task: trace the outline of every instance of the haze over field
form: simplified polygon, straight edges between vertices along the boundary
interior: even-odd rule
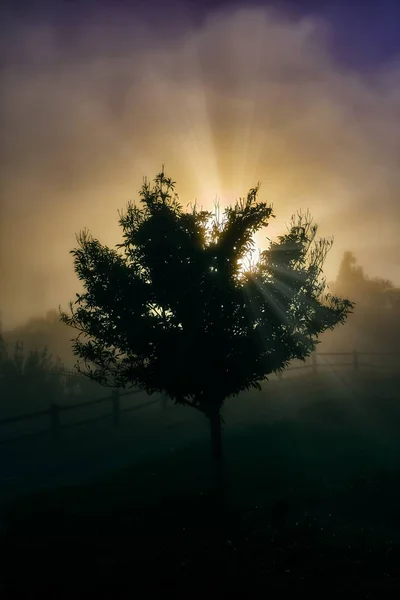
[[[400,285],[400,203],[398,197],[400,186],[400,67],[397,61],[361,73],[339,64],[330,51],[330,24],[313,18],[294,19],[287,14],[259,8],[217,10],[195,27],[182,20],[172,23],[168,34],[160,34],[160,25],[122,8],[87,13],[66,25],[59,19],[14,22],[5,30],[1,44],[2,66],[0,96],[2,137],[0,166],[2,184],[0,278],[3,327],[12,328],[32,315],[66,303],[78,289],[69,251],[75,244],[75,233],[86,226],[105,244],[120,242],[117,209],[124,209],[128,200],[136,198],[144,175],[153,178],[163,162],[176,184],[183,205],[196,199],[210,209],[217,194],[226,205],[258,182],[262,183],[260,198],[272,201],[277,216],[266,233],[272,237],[282,232],[293,211],[310,208],[323,236],[335,235],[335,243],[326,263],[327,280],[334,278],[344,250],[351,249],[371,276],[382,276]],[[263,247],[266,242],[260,237],[256,242]]]

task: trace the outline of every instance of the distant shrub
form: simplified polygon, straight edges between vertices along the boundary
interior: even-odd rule
[[[54,359],[47,348],[31,350],[26,352],[22,343],[17,342],[11,349],[0,336],[0,407],[3,409],[7,407],[17,407],[25,408],[30,405],[33,409],[40,405],[48,405],[58,399],[63,393],[63,365],[59,359]]]

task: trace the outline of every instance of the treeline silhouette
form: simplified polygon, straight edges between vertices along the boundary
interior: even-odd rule
[[[53,358],[46,347],[33,349],[27,352],[22,342],[17,342],[13,345],[8,345],[0,335],[0,414],[4,415],[34,408],[38,409],[49,405],[56,398],[61,397],[63,392],[62,377],[62,363],[58,360]]]
[[[57,311],[49,311],[44,318],[36,317],[29,320],[23,325],[5,333],[0,333],[0,417],[7,417],[37,410],[47,409],[52,402],[65,402],[67,396],[70,401],[94,397],[101,392],[101,386],[77,375],[70,374],[66,378],[66,370],[71,368],[74,364],[70,336],[65,326],[60,322]]]
[[[357,264],[357,260],[353,252],[347,251],[343,256],[336,280],[328,285],[334,294],[349,296],[355,303],[355,309],[347,319],[345,335],[338,331],[329,331],[321,338],[324,349],[349,351],[355,348],[361,351],[369,352],[400,352],[400,288],[396,286],[389,280],[378,277],[371,277],[366,274],[363,268]]]
[[[46,312],[45,316],[33,316],[24,323],[2,334],[5,341],[8,347],[14,346],[22,343],[26,352],[41,350],[47,347],[49,353],[58,360],[61,361],[66,368],[72,368],[75,362],[71,346],[71,332],[60,321],[58,310],[54,309]]]
[[[0,335],[0,410],[3,415],[10,411],[21,412],[27,409],[40,409],[48,406],[49,397],[55,400],[63,398],[65,391],[65,380],[61,374],[64,369],[72,369],[76,360],[72,352],[71,330],[60,321],[58,310],[50,310],[43,316],[33,317],[23,324]],[[343,256],[336,280],[330,283],[329,287],[334,294],[352,298],[356,305],[353,312],[348,318],[345,331],[335,330],[322,333],[320,351],[352,352],[353,350],[377,352],[400,352],[400,289],[389,280],[369,277],[359,265],[353,252],[347,251]],[[67,392],[78,397],[92,398],[102,394],[102,386],[79,375],[75,378],[69,375]]]
[[[389,280],[369,277],[363,268],[357,265],[357,260],[353,252],[347,251],[343,256],[336,279],[328,285],[333,293],[353,299],[356,305],[353,312],[348,318],[345,331],[337,330],[325,332],[321,337],[320,350],[350,352],[356,349],[360,351],[400,351],[400,289]],[[6,344],[9,354],[14,352],[17,344],[20,348],[17,353],[28,354],[32,352],[42,352],[47,349],[48,356],[67,369],[72,369],[76,361],[72,351],[71,332],[60,320],[58,310],[49,310],[44,316],[35,316],[28,320],[24,324],[2,333],[3,345]],[[78,381],[84,385],[82,376]]]

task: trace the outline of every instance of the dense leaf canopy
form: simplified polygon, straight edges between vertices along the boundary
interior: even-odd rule
[[[183,209],[174,190],[174,182],[161,171],[151,185],[145,180],[140,193],[141,199],[139,205],[129,203],[125,214],[119,214],[124,240],[113,249],[104,246],[85,230],[78,237],[78,247],[72,251],[75,270],[85,289],[70,306],[70,314],[61,313],[62,320],[79,331],[74,347],[79,369],[103,385],[140,387],[151,393],[157,391],[166,393],[177,402],[193,405],[206,413],[221,406],[224,399],[252,386],[257,387],[270,373],[280,371],[293,359],[305,359],[315,347],[319,333],[344,322],[353,305],[350,301],[327,294],[321,268],[332,241],[316,240],[317,226],[313,224],[309,214],[299,214],[293,218],[286,235],[280,237],[261,253],[257,262],[245,268],[244,263],[253,246],[253,235],[267,226],[273,215],[271,206],[258,200],[259,186],[251,189],[247,196],[225,210],[221,219],[214,213],[192,207],[188,211]]]

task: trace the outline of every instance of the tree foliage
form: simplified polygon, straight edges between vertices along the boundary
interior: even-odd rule
[[[129,203],[126,212],[118,215],[123,234],[122,242],[112,249],[103,245],[85,229],[77,237],[78,246],[72,252],[75,270],[84,287],[84,293],[78,294],[68,313],[61,311],[61,320],[79,331],[73,346],[79,370],[101,384],[120,387],[132,386],[145,389],[148,393],[164,392],[178,403],[194,406],[206,414],[219,410],[225,399],[251,387],[260,388],[260,383],[272,373],[280,371],[293,359],[305,359],[315,348],[320,333],[345,321],[353,306],[352,302],[326,293],[321,269],[332,241],[316,239],[317,229],[309,214],[300,213],[293,218],[287,231],[261,253],[258,261],[247,269],[242,265],[254,246],[253,237],[256,232],[266,227],[273,216],[272,206],[258,200],[259,185],[224,211],[221,219],[218,213],[198,209],[195,205],[184,211],[175,192],[175,183],[161,171],[152,184],[145,179],[140,194],[140,204]]]

